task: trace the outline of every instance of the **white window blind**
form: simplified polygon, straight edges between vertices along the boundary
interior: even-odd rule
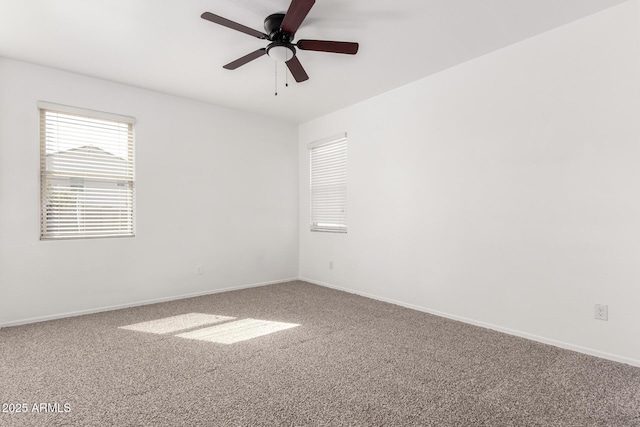
[[[309,144],[310,157],[311,231],[339,232],[347,233],[347,143],[346,134],[341,134],[337,136]]]
[[[41,172],[41,239],[59,239],[134,236],[134,118],[55,104],[39,102],[40,116]]]

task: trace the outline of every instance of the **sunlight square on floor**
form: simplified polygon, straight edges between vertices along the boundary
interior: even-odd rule
[[[164,334],[191,329],[197,327],[209,325],[235,319],[234,317],[223,316],[199,313],[188,313],[185,314],[148,321],[120,327],[120,329],[157,334]]]
[[[248,318],[214,326],[183,333],[176,335],[177,337],[205,341],[223,344],[231,344],[270,334],[276,332],[300,326],[299,324],[287,323],[270,321]]]

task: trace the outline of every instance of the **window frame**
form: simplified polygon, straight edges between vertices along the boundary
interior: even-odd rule
[[[136,218],[135,151],[135,117],[42,101],[38,101],[40,158],[40,240],[44,241],[135,237]],[[53,154],[48,152],[48,143],[47,124],[51,125],[59,121],[47,122],[47,112],[76,118],[79,122],[78,126],[84,131],[95,130],[97,122],[91,126],[91,121],[111,122],[113,126],[126,127],[126,141],[120,148],[127,154],[121,158],[123,164],[115,168],[125,172],[104,173],[109,167],[92,166],[77,160],[72,163],[76,167],[81,164],[88,172],[66,171],[62,168],[49,167],[48,157]],[[102,187],[98,184],[114,187],[127,187],[122,193],[125,207],[116,209],[117,216],[124,216],[122,220],[111,217],[107,220],[120,226],[109,233],[106,228],[94,227],[87,221],[84,210],[82,220],[77,221],[75,229],[71,228],[71,233],[56,232],[53,228],[48,201],[52,194],[52,180],[69,180],[69,191],[73,188],[87,189],[96,193],[83,196],[87,201],[94,197],[93,203],[101,199],[102,195],[96,196],[97,191],[105,191],[109,194],[105,203],[112,203],[120,198],[106,187]],[[77,149],[88,151],[92,148],[96,148],[118,159],[116,155],[88,142],[86,145],[66,149],[58,152],[65,154]],[[100,215],[114,215],[109,205],[99,207],[91,213],[101,219]],[[87,152],[87,160],[96,162],[97,157],[91,157]],[[90,203],[81,206],[86,210]],[[86,181],[93,184],[85,186]],[[106,137],[106,132],[99,136]],[[83,230],[88,224],[89,228]]]
[[[310,195],[309,205],[310,211],[310,232],[324,232],[346,234],[348,230],[347,223],[347,172],[348,148],[347,133],[345,132],[308,144],[309,156],[309,175],[310,183],[309,187]],[[318,192],[319,185],[314,179],[314,150],[324,150],[332,148],[345,151],[324,155],[324,164],[320,165],[324,170],[322,176],[325,182],[330,181],[337,182],[334,189],[329,189],[330,202],[339,207],[324,209],[323,215],[315,211],[314,207],[319,204],[315,197]],[[340,156],[336,161],[335,153]],[[315,167],[320,166],[316,162]],[[343,212],[337,212],[340,208]],[[321,222],[317,219],[326,220]],[[332,168],[328,172],[327,168]]]

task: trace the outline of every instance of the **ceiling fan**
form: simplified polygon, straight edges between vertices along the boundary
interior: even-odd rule
[[[277,13],[269,15],[264,21],[264,26],[266,33],[261,32],[209,12],[202,13],[201,18],[232,29],[242,32],[251,36],[270,41],[266,48],[261,48],[223,66],[226,70],[234,70],[266,54],[280,62],[284,62],[297,82],[307,81],[309,77],[298,59],[295,49],[355,55],[358,51],[359,43],[318,40],[299,40],[293,44],[294,36],[314,4],[316,0],[292,0],[286,13]]]

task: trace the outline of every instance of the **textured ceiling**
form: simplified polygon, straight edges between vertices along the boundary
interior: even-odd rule
[[[274,96],[275,62],[266,55],[234,71],[223,70],[223,65],[266,45],[264,41],[201,19],[200,15],[207,10],[263,32],[263,19],[271,13],[287,11],[289,0],[0,0],[0,56],[30,62],[251,112],[302,122],[355,103],[620,3],[625,0],[402,0],[390,1],[352,0],[318,0],[296,35],[296,39],[322,39],[360,42],[360,50],[356,56],[301,51],[297,54],[311,79],[298,85],[289,76],[289,88],[284,88],[285,68],[278,68],[279,96]]]

